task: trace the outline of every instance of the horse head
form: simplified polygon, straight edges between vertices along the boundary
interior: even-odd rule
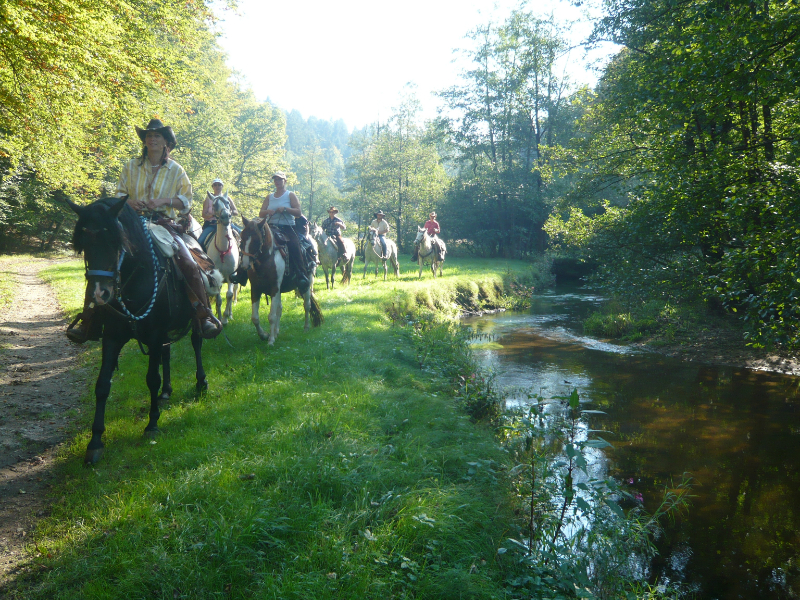
[[[119,271],[122,259],[127,243],[123,229],[118,217],[126,207],[128,196],[120,198],[104,198],[86,206],[81,206],[67,200],[68,205],[78,216],[72,240],[73,247],[78,254],[83,253],[86,267],[85,276],[94,301],[98,305],[104,305],[115,298],[119,281]]]
[[[325,237],[324,232],[321,226],[315,222],[310,224],[311,235],[314,239],[320,243],[324,241]]]
[[[424,240],[427,235],[427,230],[423,227],[419,227],[418,225],[418,232],[416,237],[414,241],[415,245],[419,245]]]
[[[256,260],[260,258],[264,258],[272,252],[274,245],[271,231],[266,220],[260,218],[249,220],[243,217],[243,221],[244,227],[240,235],[241,241],[241,267],[244,269],[249,269],[251,263],[250,259]]]
[[[223,226],[227,227],[230,223],[231,215],[229,207],[222,196],[212,196],[213,200],[213,208],[215,217]]]
[[[372,227],[368,227],[367,231],[366,238],[370,243],[375,244],[377,236],[377,229],[376,229]]]

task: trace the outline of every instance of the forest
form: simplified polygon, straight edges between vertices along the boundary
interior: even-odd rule
[[[408,89],[388,120],[351,132],[342,121],[324,121],[259,100],[228,65],[217,40],[217,19],[211,2],[176,0],[42,0],[2,3],[0,14],[4,34],[0,39],[0,251],[64,247],[74,222],[64,200],[86,203],[113,192],[121,162],[139,152],[134,128],[157,116],[179,133],[175,157],[193,181],[197,211],[209,181],[220,176],[246,216],[254,214],[270,188],[271,172],[286,170],[308,216],[317,221],[333,203],[362,231],[378,208],[384,211],[402,251],[408,251],[415,229],[432,209],[446,226],[443,235],[454,254],[533,260],[545,253],[572,257],[595,266],[597,283],[635,303],[655,298],[676,302],[702,301],[709,310],[742,316],[751,345],[800,346],[797,324],[800,238],[798,198],[800,19],[797,0],[606,0],[586,46],[613,41],[619,48],[593,89],[570,82],[558,64],[568,47],[566,25],[522,5],[502,22],[484,24],[468,34],[466,45],[471,64],[456,87],[440,90],[441,117],[422,123],[414,91]]]

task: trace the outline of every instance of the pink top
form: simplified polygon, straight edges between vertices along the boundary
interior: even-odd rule
[[[430,220],[426,221],[423,227],[428,230],[428,234],[432,236],[439,233],[440,231],[439,223],[431,218]]]

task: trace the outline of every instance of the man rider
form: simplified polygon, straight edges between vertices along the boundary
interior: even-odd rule
[[[374,214],[375,219],[371,223],[369,226],[377,230],[377,234],[382,248],[382,254],[381,258],[384,259],[387,257],[387,249],[386,242],[384,237],[388,232],[390,228],[387,222],[382,218],[386,215],[380,210]]]
[[[343,240],[341,236],[341,231],[346,229],[346,225],[337,215],[339,211],[335,207],[331,206],[328,210],[329,217],[323,221],[322,228],[326,234],[335,242],[338,250],[337,260],[333,267],[336,268],[339,262],[346,252]]]

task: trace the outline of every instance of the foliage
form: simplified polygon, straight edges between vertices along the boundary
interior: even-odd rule
[[[547,230],[565,244],[598,260],[605,283],[613,292],[672,301],[700,297],[746,316],[750,343],[760,346],[771,341],[791,347],[800,344],[797,326],[797,244],[798,144],[797,94],[800,17],[797,2],[699,1],[607,2],[607,16],[597,25],[593,39],[613,41],[625,46],[605,71],[573,149],[574,168],[582,177]]]

